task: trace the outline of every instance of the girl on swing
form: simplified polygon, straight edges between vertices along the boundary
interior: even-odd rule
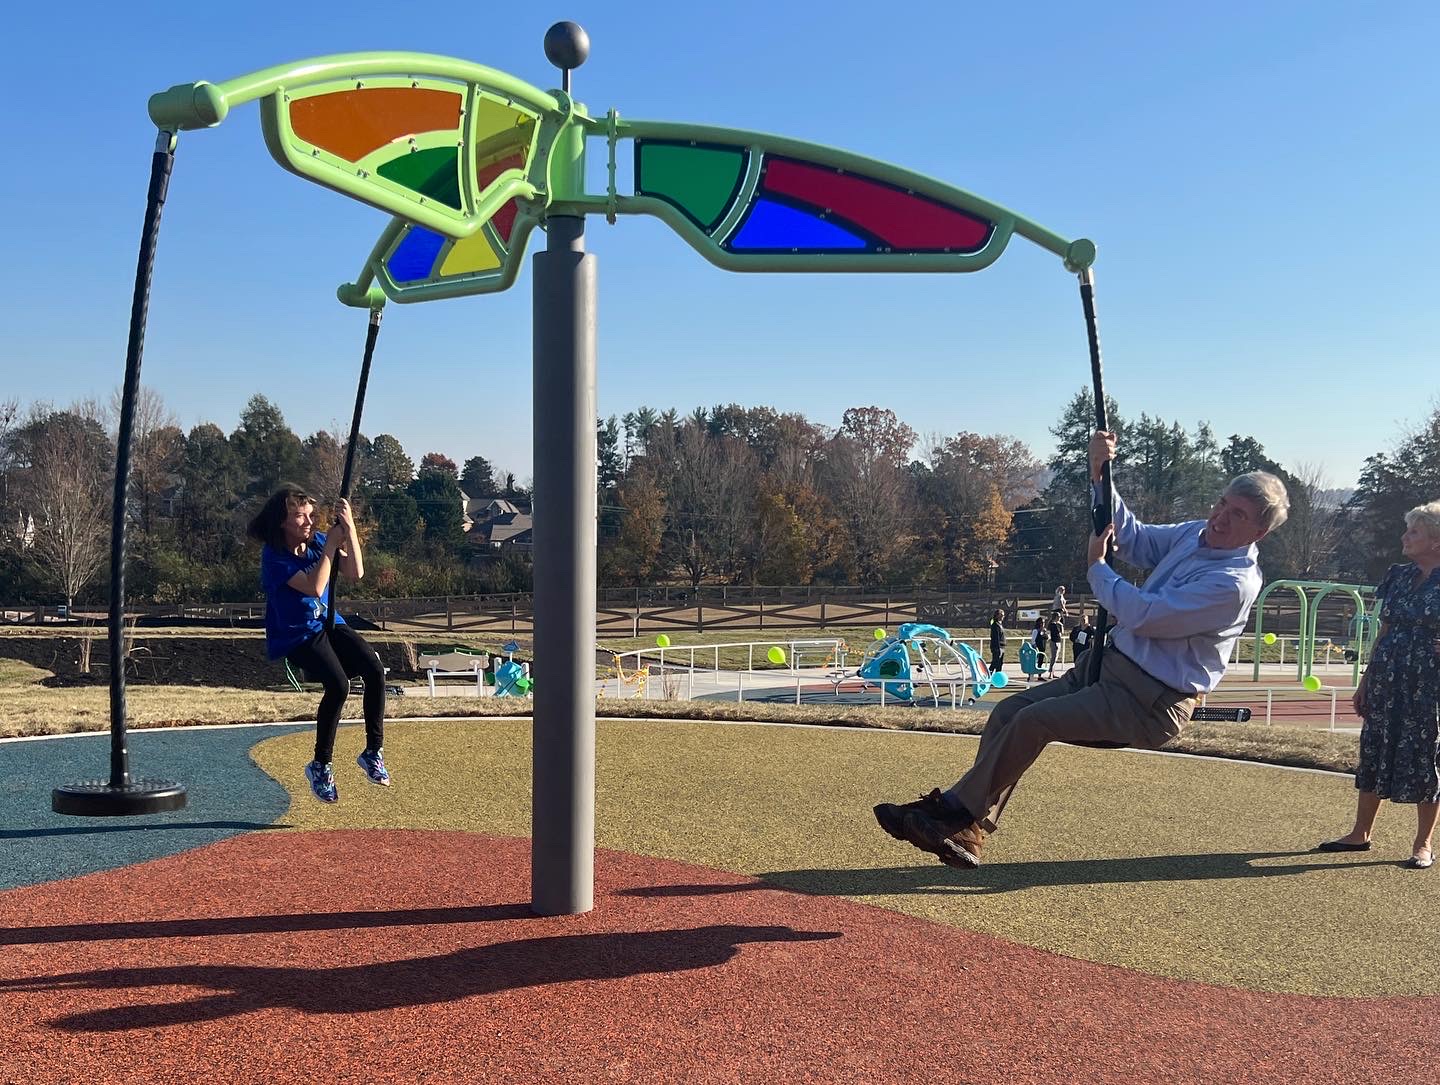
[[[386,695],[384,668],[376,652],[336,612],[332,628],[326,629],[324,598],[336,559],[343,574],[356,580],[364,577],[363,557],[349,502],[341,498],[335,509],[333,526],[328,533],[314,531],[314,502],[299,486],[283,482],[248,525],[247,536],[262,544],[261,581],[267,598],[266,619],[267,654],[271,661],[282,658],[323,685],[324,693],[318,709],[314,760],[305,766],[304,773],[316,798],[329,804],[339,801],[331,764],[336,730],[352,677],[363,678],[366,746],[356,761],[372,783],[388,787],[391,781],[383,760],[383,725]]]

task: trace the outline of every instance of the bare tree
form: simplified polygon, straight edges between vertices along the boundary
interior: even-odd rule
[[[179,474],[184,454],[184,432],[180,429],[178,416],[165,404],[161,395],[152,388],[142,385],[138,390],[134,406],[131,436],[131,471],[128,498],[135,514],[127,519],[132,529],[137,523],[144,537],[148,537],[154,528],[155,510],[161,495]],[[117,386],[112,395],[104,416],[112,441],[118,438],[118,425],[123,399],[123,388]],[[84,409],[94,411],[87,404]]]
[[[872,585],[883,583],[910,540],[912,484],[908,475],[895,461],[895,445],[887,451],[842,434],[833,438],[825,451],[824,469],[821,473],[825,490],[849,536],[849,557],[859,584]]]
[[[669,473],[664,482],[669,514],[669,543],[674,560],[684,568],[694,586],[716,571],[733,576],[742,556],[744,539],[749,527],[756,458],[749,448],[735,438],[713,436],[693,417],[674,430],[673,445],[666,439],[666,429],[662,424],[646,454],[669,454]]]
[[[67,608],[96,575],[105,559],[109,539],[108,522],[114,467],[113,450],[103,428],[96,404],[78,403],[65,412],[50,412],[48,408],[38,408],[22,433],[22,453],[28,467],[24,503],[36,524],[32,553],[36,561],[63,592]]]
[[[306,465],[306,480],[313,489],[319,502],[328,505],[338,499],[344,479],[344,464],[348,435],[335,428],[315,432],[305,441]]]
[[[0,545],[4,545],[11,537],[12,529],[17,538],[23,535],[23,527],[19,527],[12,517],[11,500],[11,477],[17,458],[15,425],[19,417],[19,403],[16,398],[0,401]]]
[[[1289,517],[1277,535],[1287,567],[1297,579],[1323,579],[1330,573],[1339,539],[1341,510],[1329,497],[1329,482],[1322,465],[1302,461],[1291,474]]]

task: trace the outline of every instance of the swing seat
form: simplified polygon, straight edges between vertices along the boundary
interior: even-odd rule
[[[282,660],[288,684],[294,692],[305,692],[306,685],[319,686],[323,684],[320,680],[302,668],[295,668],[287,658]],[[364,687],[363,678],[353,676],[349,681],[350,693],[363,693]],[[388,693],[399,696],[404,694],[403,687],[386,682],[386,689]],[[384,667],[384,672],[387,677],[391,668]]]

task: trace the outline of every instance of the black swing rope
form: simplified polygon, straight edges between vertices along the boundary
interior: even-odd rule
[[[1094,278],[1092,269],[1086,268],[1079,273],[1079,283],[1088,339],[1097,429],[1109,431],[1108,418],[1103,383],[1102,360],[1094,298]],[[1094,533],[1097,538],[1114,520],[1114,496],[1111,463],[1108,459],[1102,466],[1099,498],[1092,505],[1092,521]],[[1084,680],[1087,685],[1098,681],[1110,618],[1105,608],[1097,603],[1096,630]],[[1243,707],[1234,709],[1198,707],[1191,714],[1191,721],[1247,722],[1251,717],[1251,709]],[[1107,546],[1106,563],[1114,558],[1115,544],[1113,538]]]
[[[124,627],[127,502],[130,475],[132,439],[158,234],[174,160],[176,132],[161,128],[155,143],[133,293],[117,439],[110,546],[109,679],[111,730],[110,775],[108,782],[95,780],[63,785],[52,790],[52,810],[60,814],[87,816],[122,816],[154,813],[183,808],[187,799],[185,786],[173,781],[132,778],[130,773],[127,724]]]
[[[377,305],[370,310],[365,347],[346,452],[341,488],[339,496],[341,500],[348,500],[351,489],[354,463],[370,370],[383,312]],[[335,588],[340,575],[340,567],[337,559],[333,566],[327,587],[326,610],[324,622],[327,634],[333,630],[335,611]]]

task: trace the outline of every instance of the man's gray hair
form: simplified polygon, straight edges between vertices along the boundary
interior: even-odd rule
[[[1432,541],[1440,538],[1440,501],[1432,501],[1409,510],[1404,517],[1407,528],[1419,527],[1428,534]]]
[[[1256,470],[1237,476],[1226,487],[1225,493],[1245,498],[1253,502],[1259,511],[1260,526],[1268,532],[1277,529],[1284,524],[1288,517],[1290,505],[1287,491],[1283,481],[1274,474]]]

